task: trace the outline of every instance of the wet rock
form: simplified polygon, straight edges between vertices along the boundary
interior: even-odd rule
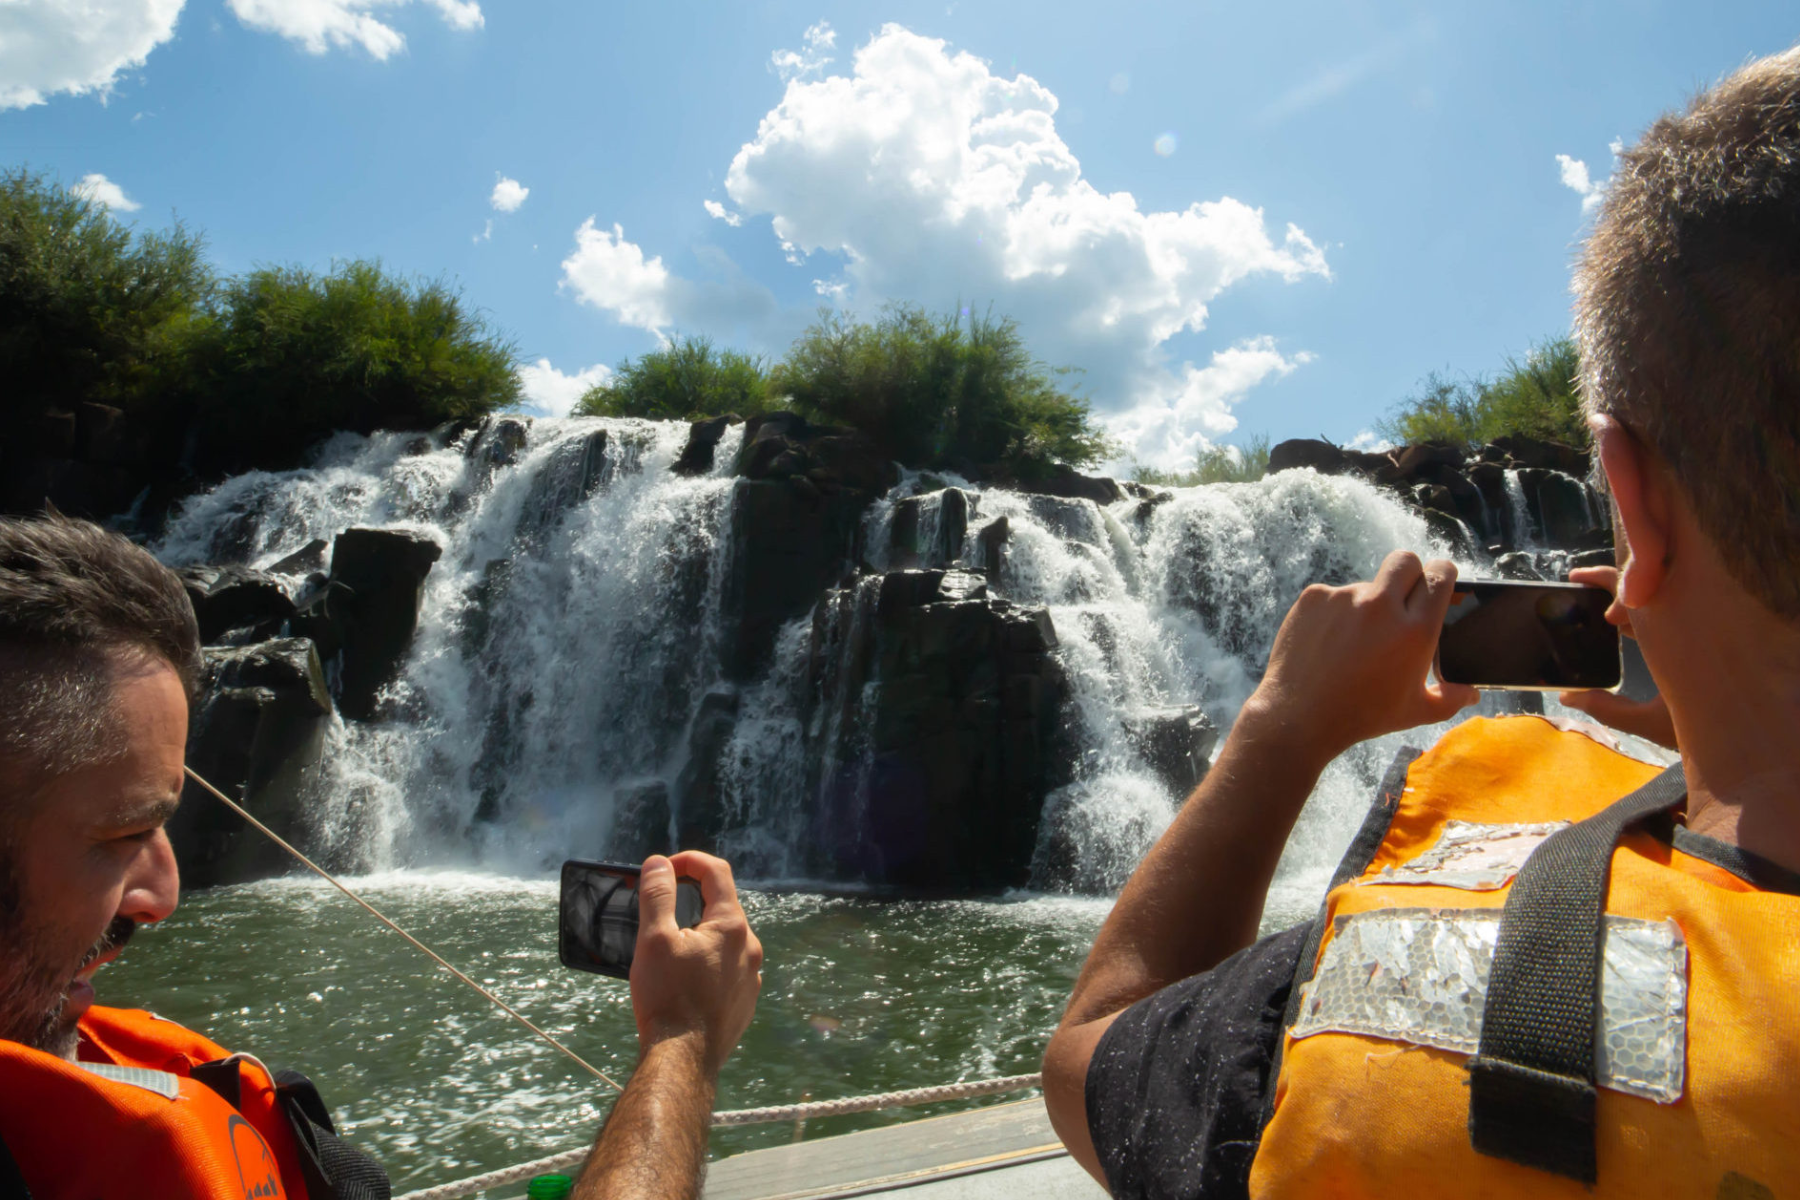
[[[1127,493],[1118,482],[1108,477],[1082,475],[1066,464],[1056,462],[1043,477],[1003,481],[998,481],[1018,491],[1038,495],[1087,500],[1104,506],[1125,498]]]
[[[1616,551],[1610,547],[1596,549],[1579,551],[1570,555],[1568,563],[1570,570],[1600,566],[1616,566]]]
[[[676,474],[691,475],[705,475],[713,469],[716,448],[728,427],[742,420],[734,414],[691,422],[689,437],[680,455],[671,468]]]
[[[736,681],[751,678],[767,667],[781,625],[808,612],[823,590],[841,578],[860,556],[861,516],[869,494],[848,487],[825,493],[805,479],[740,481],[734,492],[730,522],[731,553],[721,599],[727,633],[723,653],[726,676]]]
[[[1197,705],[1143,708],[1128,715],[1123,722],[1126,734],[1145,761],[1176,797],[1185,798],[1205,776],[1219,733],[1212,721]]]
[[[913,568],[921,564],[919,541],[923,502],[922,498],[914,496],[895,501],[889,528],[889,562],[897,569]]]
[[[465,449],[466,457],[480,460],[491,468],[514,465],[529,441],[529,419],[514,417],[485,417],[480,427]]]
[[[882,454],[873,440],[857,431],[814,425],[792,412],[777,412],[748,417],[737,463],[737,473],[751,480],[775,481],[803,476],[826,495],[845,488],[859,492],[868,498],[885,493],[899,481],[899,468]]]
[[[1006,546],[1010,535],[1010,526],[1007,516],[1001,516],[983,527],[977,535],[977,545],[979,553],[979,565],[989,573],[990,577],[997,578],[1003,567]]]
[[[1592,535],[1598,526],[1595,506],[1591,503],[1586,486],[1574,477],[1556,471],[1520,472],[1524,483],[1526,476],[1531,476],[1527,494],[1535,499],[1538,519],[1546,541],[1553,545],[1572,545]]]
[[[1452,512],[1447,512],[1434,508],[1423,510],[1422,515],[1433,535],[1455,557],[1472,556],[1478,544],[1469,527]]]
[[[1503,554],[1496,558],[1494,565],[1496,573],[1500,578],[1525,581],[1542,581],[1543,577],[1538,569],[1535,556],[1529,552],[1515,551]]]
[[[615,790],[613,816],[608,855],[616,861],[636,864],[653,854],[670,854],[676,848],[670,834],[671,822],[670,795],[668,785],[662,779],[625,785]]]
[[[238,645],[259,642],[276,635],[297,610],[286,584],[269,573],[242,567],[197,567],[184,568],[178,573],[195,612],[203,644],[214,645],[228,640]]]
[[[374,715],[378,693],[397,673],[415,634],[427,575],[443,550],[426,534],[403,530],[350,529],[335,538],[329,582],[320,597],[293,618],[293,631],[314,638],[323,656],[336,663],[337,704],[346,717],[362,720]]]
[[[1564,443],[1518,435],[1503,435],[1480,448],[1476,457],[1483,462],[1496,463],[1507,468],[1552,470],[1580,478],[1586,476],[1590,469],[1590,458],[1587,452]]]
[[[950,487],[944,490],[940,499],[938,519],[938,536],[933,563],[947,565],[960,559],[971,513],[971,503],[967,494],[958,488]]]
[[[268,567],[267,572],[271,574],[305,576],[324,569],[326,552],[331,544],[323,539],[312,539],[305,546]]]
[[[1342,447],[1321,439],[1294,439],[1276,444],[1270,451],[1268,470],[1270,474],[1289,469],[1311,468],[1323,475],[1361,474],[1373,478],[1378,471],[1394,469],[1393,459],[1387,454],[1361,452]]]
[[[1029,875],[1040,813],[1054,773],[1051,747],[1065,692],[1050,614],[988,597],[984,576],[963,569],[894,572],[832,595],[815,610],[814,643],[830,659],[830,670],[816,691],[822,705],[838,705],[838,719],[816,723],[840,730],[836,744],[813,747],[821,774],[815,794],[817,845],[823,868],[836,875],[914,887],[992,888],[1022,884]],[[876,588],[874,620],[861,620],[860,588]]]
[[[201,701],[196,707],[185,760],[198,773],[240,803],[276,833],[306,850],[312,826],[310,818],[331,712],[324,672],[313,644],[306,638],[285,638],[243,648],[207,648]],[[293,865],[286,854],[190,780],[178,811],[168,827],[185,887],[194,888],[247,881],[287,872]]]
[[[738,694],[729,690],[715,690],[703,696],[687,735],[687,758],[678,776],[675,795],[679,847],[714,850],[725,824],[724,797],[721,779],[724,753],[736,728],[739,709]]]

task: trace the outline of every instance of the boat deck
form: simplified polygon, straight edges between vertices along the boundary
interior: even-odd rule
[[[908,1200],[984,1200],[1028,1196],[1045,1200],[1102,1200],[1106,1194],[1065,1151],[1051,1126],[1041,1100],[1035,1099],[751,1152],[712,1162],[703,1192],[704,1200],[821,1200],[909,1191]]]

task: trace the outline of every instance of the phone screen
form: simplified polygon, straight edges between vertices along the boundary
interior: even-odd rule
[[[623,979],[628,978],[634,956],[639,920],[638,883],[642,868],[630,865],[570,860],[562,865],[558,941],[560,961],[568,967]],[[689,928],[699,923],[704,909],[698,882],[685,876],[677,881],[676,916],[678,927]]]
[[[1573,584],[1494,581],[1459,581],[1440,636],[1437,661],[1438,676],[1445,681],[1492,688],[1544,689],[1616,688],[1622,680],[1622,664],[1618,630],[1604,619],[1612,597],[1603,589]]]

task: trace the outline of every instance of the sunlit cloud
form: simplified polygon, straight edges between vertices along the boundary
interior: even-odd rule
[[[1555,159],[1558,165],[1561,184],[1575,192],[1581,199],[1581,210],[1584,215],[1590,213],[1603,202],[1610,180],[1594,180],[1585,161],[1563,154],[1556,154]],[[1615,139],[1609,146],[1615,165],[1623,149],[1622,141]]]
[[[62,93],[107,95],[123,72],[142,66],[152,51],[172,37],[185,0],[0,0],[0,110],[22,108],[45,103],[48,97]]]
[[[142,206],[128,197],[121,187],[100,173],[90,173],[69,189],[74,195],[100,205],[113,212],[136,212]]]
[[[742,215],[729,210],[719,201],[709,199],[702,202],[704,209],[712,218],[725,222],[728,226],[735,227],[742,226]]]
[[[801,50],[777,50],[771,55],[770,67],[786,81],[819,73],[834,60],[827,53],[835,47],[836,33],[827,22],[822,21],[806,29]]]
[[[596,364],[572,374],[566,374],[554,367],[548,358],[541,358],[534,364],[519,366],[516,372],[526,406],[538,413],[549,416],[566,416],[571,412],[583,394],[593,387],[606,382],[614,372],[605,364]]]
[[[504,213],[512,213],[517,211],[529,196],[530,189],[522,185],[516,180],[497,173],[497,181],[490,195],[490,205],[494,210]]]
[[[322,54],[332,48],[359,48],[381,62],[406,48],[405,37],[399,30],[370,14],[372,9],[394,10],[415,2],[436,10],[443,21],[455,30],[471,30],[484,26],[483,12],[474,0],[227,0],[228,7],[246,27],[277,34],[297,43],[309,53]]]

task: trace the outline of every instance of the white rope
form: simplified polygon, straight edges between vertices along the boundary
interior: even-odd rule
[[[375,908],[368,902],[273,831],[190,767],[183,767],[188,776],[301,863],[331,884],[401,937],[538,1037],[617,1091],[624,1091],[621,1085],[533,1023],[493,993],[472,979]]]
[[[713,1113],[712,1125],[718,1127],[795,1121],[978,1097],[1030,1089],[1040,1086],[1040,1074],[1027,1074],[823,1101]],[[582,1148],[477,1176],[405,1194],[397,1200],[461,1200],[487,1190],[511,1186],[541,1174],[570,1172],[584,1165],[591,1149]]]

